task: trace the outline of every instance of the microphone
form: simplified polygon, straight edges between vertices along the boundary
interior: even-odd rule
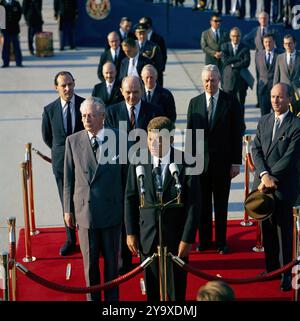
[[[179,178],[178,176],[179,172],[178,166],[174,163],[171,163],[169,166],[169,170],[171,174],[174,178],[176,183],[175,186],[175,187],[180,194],[182,187],[180,183]]]
[[[156,189],[157,193],[161,193],[162,191],[162,182],[161,171],[161,167],[155,167],[152,172],[152,173],[154,176],[154,182]]]
[[[141,194],[145,194],[144,182],[145,172],[144,167],[142,165],[138,165],[136,168],[136,175],[139,181],[140,187],[140,192]]]

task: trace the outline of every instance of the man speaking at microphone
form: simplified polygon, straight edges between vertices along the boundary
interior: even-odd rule
[[[172,146],[174,139],[174,123],[166,117],[156,117],[150,121],[147,128],[148,136],[148,158],[137,164],[130,164],[129,169],[125,194],[125,222],[127,237],[127,244],[130,250],[134,254],[140,253],[142,262],[158,250],[159,240],[158,210],[150,207],[160,202],[157,194],[161,194],[162,200],[164,204],[176,198],[180,190],[182,207],[167,208],[162,214],[162,245],[167,247],[167,251],[187,261],[196,233],[199,203],[196,199],[198,186],[195,177],[186,174],[185,154],[181,151],[176,149]],[[159,301],[160,295],[158,264],[157,258],[145,269],[145,282],[148,301]],[[174,278],[175,301],[181,301],[185,300],[187,277],[186,272],[176,265],[173,264]],[[142,192],[144,196],[144,209],[139,207]]]

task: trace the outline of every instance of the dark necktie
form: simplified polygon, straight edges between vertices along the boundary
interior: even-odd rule
[[[290,55],[288,66],[289,73],[291,74],[293,69],[293,67],[292,56]]]
[[[211,125],[213,116],[213,96],[211,96],[209,100],[209,103],[207,111],[208,111],[208,121],[209,125]]]
[[[67,104],[68,105],[67,108],[67,136],[71,135],[72,133],[72,123],[71,112],[70,101],[68,101]]]
[[[147,91],[147,102],[149,102],[150,104],[151,100],[151,91]]]
[[[91,141],[92,150],[93,150],[95,156],[96,158],[97,150],[99,146],[96,136],[92,136]]]
[[[131,129],[134,129],[135,127],[135,115],[134,110],[135,112],[135,106],[131,106],[130,109],[130,125]]]
[[[113,60],[113,61],[115,65],[116,65],[118,57],[117,53],[116,52]]]
[[[271,54],[269,51],[266,56],[266,64],[267,68],[269,68],[271,60]]]
[[[263,27],[262,30],[262,39],[266,33],[265,27]]]
[[[217,31],[216,29],[216,41],[218,44],[219,40],[218,29]]]
[[[276,132],[277,132],[280,126],[280,119],[281,118],[277,117],[276,116],[274,125],[273,129],[272,140],[272,142],[275,136],[276,136]]]

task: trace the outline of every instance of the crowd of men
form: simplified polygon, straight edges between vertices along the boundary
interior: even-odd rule
[[[67,238],[59,251],[60,255],[67,256],[76,250],[76,226],[83,258],[86,283],[89,287],[100,283],[99,257],[102,253],[104,260],[104,281],[109,281],[133,269],[132,255],[139,255],[142,262],[156,252],[157,244],[162,244],[186,262],[198,231],[199,239],[197,251],[215,250],[222,256],[230,251],[227,241],[227,215],[231,180],[239,174],[242,161],[242,137],[245,132],[244,110],[248,87],[253,88],[254,78],[248,69],[250,62],[250,50],[255,50],[255,58],[258,106],[262,116],[259,122],[253,150],[256,173],[254,187],[263,193],[272,191],[276,201],[276,208],[271,218],[262,223],[265,244],[266,270],[271,272],[291,261],[292,245],[292,208],[299,194],[300,182],[300,122],[298,118],[300,89],[300,55],[296,48],[295,38],[287,33],[282,40],[269,23],[269,13],[261,12],[258,17],[259,26],[243,36],[237,26],[228,31],[221,27],[222,20],[220,14],[212,13],[210,27],[201,33],[201,47],[205,54],[205,64],[201,76],[204,92],[187,102],[187,129],[192,131],[191,159],[199,154],[197,130],[204,131],[203,171],[194,175],[190,174],[194,164],[187,161],[187,153],[174,148],[174,131],[177,114],[175,100],[171,91],[164,87],[163,75],[167,61],[167,50],[164,38],[154,31],[151,17],[142,17],[133,28],[131,19],[123,16],[118,29],[107,34],[107,44],[100,57],[97,73],[100,83],[94,85],[91,97],[85,99],[75,94],[75,79],[69,71],[61,71],[54,76],[54,85],[59,97],[44,108],[42,123],[43,140],[51,150],[53,170],[62,206]],[[157,261],[153,261],[145,273],[147,300],[158,301],[160,297],[160,279]],[[174,266],[174,299],[181,301],[185,299],[187,273]],[[3,67],[9,66],[6,50],[6,38],[13,41],[18,66],[23,64],[17,37],[19,30],[7,29],[4,34]],[[62,35],[59,49],[64,50],[67,36],[71,48],[75,47],[73,31],[74,20],[59,18]],[[184,206],[165,210],[160,227],[158,221],[158,211],[154,204],[171,202],[179,196]],[[33,53],[32,36],[42,28],[41,14],[39,22],[33,25],[31,17],[27,17],[29,48]],[[283,291],[291,289],[291,272],[282,274],[280,286]],[[118,287],[104,291],[106,301],[118,301]],[[122,163],[122,150],[127,155],[132,146],[138,146],[135,156]],[[16,0],[3,0],[6,6],[15,6],[19,21],[22,12]],[[32,4],[41,9],[41,1],[23,1],[23,9]],[[55,2],[55,16],[59,17],[63,10],[59,0]],[[88,294],[88,300],[101,300],[101,292]],[[143,130],[147,135],[143,141],[137,130]],[[213,234],[213,215],[215,220],[215,231]],[[146,157],[140,161],[144,149]],[[142,200],[147,205],[140,207]],[[161,228],[163,238],[159,237]]]

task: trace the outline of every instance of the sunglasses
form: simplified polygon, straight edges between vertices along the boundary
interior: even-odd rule
[[[222,22],[222,20],[211,20],[214,22]]]

